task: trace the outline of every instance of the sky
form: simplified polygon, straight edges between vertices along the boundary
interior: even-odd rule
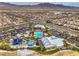
[[[50,3],[57,4],[62,4],[68,6],[74,6],[79,7],[79,2],[52,2]],[[10,3],[18,5],[33,5],[41,3],[39,2],[8,2]],[[43,1],[43,3],[44,3],[44,2]]]

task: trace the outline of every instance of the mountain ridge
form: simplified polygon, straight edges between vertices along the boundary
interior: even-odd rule
[[[9,7],[10,6],[22,7],[26,7],[39,8],[79,8],[79,7],[70,6],[66,6],[62,4],[58,4],[48,3],[41,3],[34,5],[18,5],[5,2],[0,2],[0,6],[4,6],[2,7],[7,6]]]

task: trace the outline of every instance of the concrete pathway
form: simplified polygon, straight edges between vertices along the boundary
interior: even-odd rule
[[[17,51],[17,56],[40,56],[42,55],[32,50],[26,49],[20,49],[18,50]]]

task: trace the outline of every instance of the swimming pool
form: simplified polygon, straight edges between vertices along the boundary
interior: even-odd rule
[[[38,38],[42,38],[43,36],[43,32],[37,31],[38,32],[34,32],[35,37]]]

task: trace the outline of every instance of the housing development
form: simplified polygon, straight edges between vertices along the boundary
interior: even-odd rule
[[[79,7],[67,6],[62,5],[58,4],[46,3],[41,3],[34,5],[15,5],[13,4],[0,2],[0,51],[1,49],[0,53],[1,53],[0,55],[7,55],[11,56],[9,55],[18,56],[37,56],[35,55],[41,56],[45,55],[58,56],[79,56]]]

